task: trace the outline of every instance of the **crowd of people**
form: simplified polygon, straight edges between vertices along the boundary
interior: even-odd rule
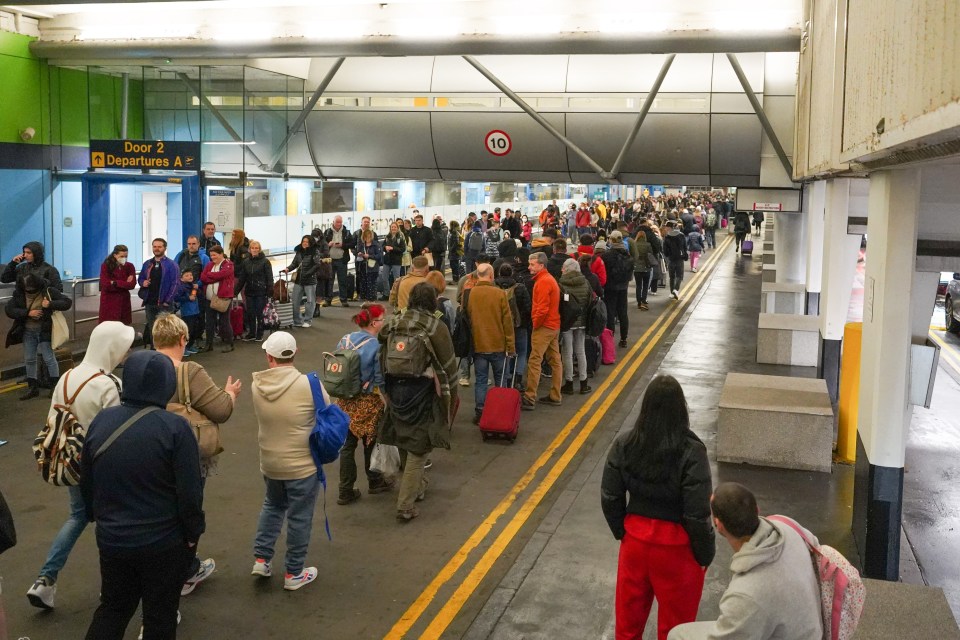
[[[621,349],[629,345],[628,287],[634,282],[638,310],[665,284],[678,300],[687,260],[695,273],[701,253],[716,247],[716,231],[729,223],[732,204],[721,194],[688,194],[574,206],[563,212],[553,203],[542,212],[536,238],[527,219],[512,210],[470,213],[464,221],[395,220],[381,239],[366,216],[352,233],[338,215],[330,228],[305,235],[281,275],[291,277],[295,327],[307,327],[336,292],[345,308],[357,299],[356,328],[330,347],[356,363],[356,388],[335,394],[297,368],[298,340],[291,332],[274,330],[265,338],[264,309],[274,294],[275,274],[259,243],[235,229],[224,248],[210,222],[170,260],[166,241],[158,237],[139,272],[127,262],[128,248],[118,244],[102,266],[100,318],[82,363],[60,378],[49,342],[52,310],[68,307],[56,269],[43,261],[43,245],[29,242],[3,273],[3,282],[16,282],[16,293],[6,308],[22,341],[29,385],[25,398],[36,397],[37,354],[41,355],[54,383],[51,417],[68,404],[86,430],[80,485],[69,489],[70,514],[27,596],[36,607],[53,609],[59,572],[88,521],[96,521],[103,587],[87,638],[118,638],[142,601],[144,638],[174,638],[179,617],[176,603],[214,573],[214,558],[200,559],[196,548],[206,527],[202,507],[204,484],[216,473],[220,425],[230,419],[242,384],[230,376],[220,387],[191,355],[211,349],[218,334],[227,353],[237,338],[260,342],[266,368],[254,373],[250,390],[259,427],[260,468],[266,492],[252,547],[252,575],[271,578],[276,542],[286,521],[285,590],[297,590],[316,579],[317,568],[305,566],[320,480],[309,442],[320,409],[335,404],[349,417],[349,432],[340,452],[337,504],[347,506],[361,498],[356,450],[360,447],[368,494],[389,493],[397,484],[396,519],[403,524],[419,517],[434,448],[450,448],[450,431],[459,407],[458,386],[474,386],[474,422],[479,424],[491,386],[519,388],[522,410],[561,405],[565,395],[591,393],[587,327],[592,306],[604,304],[608,332],[619,331]],[[760,517],[746,488],[722,485],[713,491],[705,447],[690,429],[682,388],[670,377],[657,377],[647,388],[636,427],[612,446],[603,480],[603,511],[621,547],[617,589],[617,638],[640,638],[655,595],[659,603],[659,638],[713,637],[714,627],[697,632],[682,625],[695,619],[705,571],[714,557],[714,526],[738,550],[761,547],[737,574],[737,595],[723,598],[718,629],[764,630],[750,637],[813,638],[809,619],[781,636],[768,634],[778,613],[764,602],[807,602],[807,582],[765,594],[751,576],[796,561],[799,535]],[[145,311],[144,348],[126,357],[121,380],[112,373],[134,343],[130,291],[138,287]],[[370,465],[376,446],[397,446],[400,473],[393,478]],[[235,297],[245,297],[244,334],[235,337],[228,312]],[[457,353],[454,336],[469,334],[469,353]],[[539,395],[540,378],[550,378],[549,392]]]

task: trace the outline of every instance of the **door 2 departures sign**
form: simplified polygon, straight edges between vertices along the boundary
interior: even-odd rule
[[[496,156],[506,156],[512,149],[512,142],[508,134],[501,130],[492,130],[485,135],[485,147],[490,153]]]
[[[200,170],[200,143],[184,141],[144,140],[90,140],[90,166],[95,169],[102,168],[111,169]]]

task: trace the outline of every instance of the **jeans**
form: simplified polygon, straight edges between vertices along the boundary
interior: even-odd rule
[[[266,492],[258,523],[254,546],[254,555],[269,562],[273,558],[275,545],[286,517],[287,523],[285,570],[287,574],[299,574],[303,568],[311,535],[313,515],[321,482],[315,473],[305,478],[294,480],[276,480],[264,477]]]
[[[474,353],[474,364],[476,373],[475,386],[475,410],[478,414],[482,412],[487,394],[490,367],[493,371],[493,385],[500,387],[507,386],[508,382],[505,377],[504,366],[506,358],[505,353]]]
[[[708,248],[716,248],[716,229],[708,227],[705,231],[706,239],[706,243]]]
[[[295,283],[292,288],[292,294],[291,299],[293,303],[293,322],[295,326],[302,324],[304,320],[308,321],[312,318],[316,303],[316,286],[312,285],[301,285]],[[301,317],[300,304],[305,294],[306,300],[304,317]]]
[[[247,324],[252,335],[257,338],[262,338],[264,329],[263,314],[267,299],[266,296],[248,296],[245,311]]]
[[[514,361],[515,374],[518,379],[522,379],[527,369],[527,365],[529,354],[529,329],[522,326],[515,329],[515,343],[517,351],[517,355]]]
[[[461,268],[461,257],[452,254],[449,256],[449,260],[451,271],[451,276],[454,282],[458,281],[461,276],[463,275],[460,270]]]
[[[679,291],[684,277],[684,267],[685,263],[682,259],[676,260],[671,259],[668,264],[668,268],[670,283],[670,291]]]
[[[388,295],[390,289],[392,289],[395,280],[402,276],[402,265],[390,265],[384,268],[389,270],[389,280]]]
[[[339,491],[341,495],[349,495],[357,481],[358,471],[355,459],[355,452],[360,441],[349,429],[345,442],[340,452],[340,472]],[[373,440],[368,446],[365,442],[362,444],[365,474],[368,482],[368,487],[373,487],[384,479],[381,473],[370,472],[370,461],[375,444]]]
[[[604,295],[604,299],[607,309],[607,326],[611,331],[615,331],[617,320],[619,320],[620,328],[620,336],[621,340],[626,340],[628,335],[629,323],[629,319],[627,311],[627,299],[628,293],[626,289],[605,289]]]
[[[419,455],[412,452],[406,451],[403,473],[401,478],[398,492],[397,507],[398,511],[406,511],[414,508],[417,497],[425,491],[428,483],[424,466],[430,452]]]
[[[464,275],[474,272],[476,266],[475,261],[475,256],[471,256],[466,253],[463,259],[464,263]]]
[[[206,347],[212,348],[215,334],[219,325],[219,334],[224,345],[232,345],[234,338],[229,315],[229,310],[225,312],[218,312],[211,308],[207,311],[206,320]]]
[[[650,287],[649,291],[652,293],[656,293],[659,286],[659,282],[663,276],[659,263],[657,266],[651,267],[650,278]],[[658,258],[658,264],[659,262],[659,256]]]
[[[467,357],[461,358],[459,364],[459,376],[461,379],[465,379],[469,380],[470,376],[470,368],[472,361],[472,357],[468,356]]]
[[[693,270],[697,269],[701,254],[701,252],[695,251],[690,251],[689,253],[691,269]]]
[[[332,287],[334,279],[336,279],[338,288],[338,294],[341,302],[348,302],[347,289],[348,267],[347,263],[341,260],[335,260],[332,262],[334,278],[329,281],[330,285],[326,292],[326,301],[329,303],[332,299]]]
[[[578,328],[573,328],[561,334],[562,348],[562,354],[564,377],[566,381],[572,382],[574,378],[573,356],[576,355],[578,376],[580,381],[585,381],[587,378],[587,360],[585,350],[585,330],[582,326]]]
[[[149,554],[127,553],[122,559],[100,552],[101,590],[100,602],[86,635],[86,640],[122,640],[128,624],[141,600],[143,605],[144,640],[171,640],[176,638],[177,624],[177,614],[181,589],[186,578],[189,564],[195,552],[184,545],[178,544],[170,548]]]
[[[39,330],[25,329],[23,337],[24,360],[27,378],[34,380],[38,379],[37,362],[38,351],[44,362],[48,373],[51,378],[59,378],[59,367],[49,339],[41,340],[41,334]]]
[[[79,487],[68,486],[70,513],[68,518],[61,528],[51,546],[46,561],[39,574],[55,582],[64,566],[72,549],[87,525],[87,520],[84,501]]]
[[[636,297],[638,304],[645,304],[647,300],[648,289],[650,285],[650,280],[651,272],[635,272],[634,273],[636,289]]]
[[[559,331],[542,327],[533,329],[532,336],[525,395],[528,401],[536,402],[541,372],[544,360],[549,361],[552,371],[550,398],[556,401],[561,401],[562,373],[562,363],[559,348]]]
[[[163,308],[156,304],[147,303],[144,307],[145,313],[145,324],[143,334],[143,344],[152,348],[152,327],[157,315],[168,309]],[[203,305],[201,305],[201,315],[203,315]]]

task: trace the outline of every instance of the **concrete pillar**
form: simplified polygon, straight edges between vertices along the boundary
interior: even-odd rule
[[[804,213],[783,213],[776,213],[776,222],[774,228],[774,242],[776,257],[776,283],[798,283],[805,281],[806,271],[806,257],[804,237]]]
[[[826,381],[832,402],[837,403],[839,391],[841,344],[845,324],[848,317],[851,295],[862,236],[847,234],[848,217],[852,215],[866,217],[869,180],[841,178],[826,181],[824,219],[822,229],[824,235],[823,246],[821,293],[819,301],[820,331],[820,352],[818,362],[818,376]]]
[[[867,577],[890,580],[898,580],[905,442],[912,412],[908,399],[912,313],[916,251],[920,204],[920,169],[882,170],[871,175],[869,180],[868,255],[866,268],[856,473],[854,493],[853,532]]]
[[[822,288],[821,282],[823,269],[824,219],[826,181],[820,180],[806,186],[804,194],[804,207],[805,213],[804,220],[805,230],[804,234],[806,254],[806,314],[811,315],[819,315],[819,301]]]

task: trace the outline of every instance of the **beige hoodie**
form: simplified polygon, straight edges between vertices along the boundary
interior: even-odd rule
[[[274,480],[294,480],[306,478],[317,472],[309,447],[308,441],[315,422],[315,408],[308,378],[292,366],[282,366],[253,373],[252,395],[259,426],[260,467],[263,475]],[[323,389],[324,400],[329,403],[331,399]]]

